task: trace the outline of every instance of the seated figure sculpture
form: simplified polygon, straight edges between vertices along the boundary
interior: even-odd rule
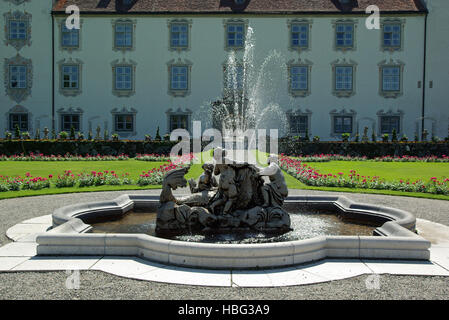
[[[288,195],[288,188],[286,184],[285,179],[281,170],[278,164],[278,155],[271,154],[268,158],[268,162],[269,166],[264,168],[260,168],[259,175],[262,176],[268,176],[270,180],[270,183],[264,184],[262,188],[262,191],[264,202],[263,206],[264,208],[272,206],[273,207],[282,207],[284,200]]]
[[[198,183],[197,184],[193,178],[188,181],[191,193],[195,193],[204,191],[208,191],[212,190],[217,187],[218,187],[218,184],[216,179],[213,174],[214,169],[214,165],[211,163],[203,163],[202,167],[204,171],[202,175],[200,177],[198,181]]]
[[[277,164],[277,156],[271,155],[269,159],[269,167],[262,168],[243,162],[234,161],[227,156],[227,151],[221,148],[215,148],[213,156],[214,160],[213,175],[219,175],[218,184],[213,182],[215,178],[212,174],[212,164],[202,165],[205,171],[199,180],[198,187],[191,184],[191,195],[177,198],[170,191],[179,187],[187,187],[187,182],[184,175],[188,172],[189,168],[176,169],[166,174],[164,178],[162,191],[157,216],[157,226],[156,231],[186,231],[191,232],[195,230],[201,231],[237,229],[254,229],[260,231],[286,232],[290,230],[290,216],[282,207],[285,198],[289,193],[281,170]],[[263,176],[268,176],[271,182],[264,184]]]

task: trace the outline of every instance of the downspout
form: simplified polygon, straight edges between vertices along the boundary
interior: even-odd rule
[[[52,24],[52,133],[54,129],[55,131],[55,37],[54,22],[54,18],[53,11],[51,12]]]
[[[422,100],[421,129],[421,140],[425,139],[424,138],[423,131],[424,133],[425,117],[425,109],[426,87],[426,73],[427,67],[426,69],[427,59],[427,25],[428,15],[428,11],[427,9],[425,14],[424,31],[424,45],[423,66],[423,78],[422,87],[423,91],[422,96]]]

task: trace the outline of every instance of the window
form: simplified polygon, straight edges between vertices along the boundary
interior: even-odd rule
[[[302,115],[290,115],[289,118],[290,130],[291,134],[305,134],[308,129],[308,116]]]
[[[134,129],[134,116],[131,114],[116,114],[115,117],[115,131],[120,132],[132,132]]]
[[[73,127],[75,131],[80,131],[80,115],[78,114],[64,114],[62,115],[61,116],[61,129],[64,131],[70,131],[72,127]]]
[[[339,134],[348,133],[352,133],[353,129],[353,117],[351,116],[335,116],[333,117],[334,125],[334,133]]]
[[[394,48],[401,47],[401,25],[399,24],[385,24],[383,27],[383,43],[384,47],[388,47],[388,48],[392,47]]]
[[[12,11],[4,13],[5,21],[5,44],[13,46],[17,51],[21,50],[25,45],[31,45],[31,14],[25,12],[17,11],[11,12]]]
[[[335,91],[352,91],[353,89],[353,67],[351,66],[336,66],[335,69]]]
[[[132,74],[133,71],[131,66],[116,66],[115,69],[115,90],[132,90],[133,87],[132,82],[133,75]]]
[[[172,66],[171,69],[171,84],[170,86],[171,90],[188,90],[188,67],[186,66]]]
[[[400,132],[400,116],[381,116],[380,118],[380,122],[381,134],[386,134],[384,133],[391,134],[395,128],[397,134],[401,133]]]
[[[27,66],[21,65],[11,65],[10,67],[9,65],[10,84],[10,88],[13,89],[23,89],[27,88]]]
[[[309,46],[309,24],[292,24],[291,27],[291,47],[294,48],[308,48]]]
[[[17,20],[10,20],[9,23],[9,40],[26,40],[27,38],[28,21]]]
[[[226,46],[229,48],[242,48],[244,47],[245,35],[245,24],[243,23],[228,23],[226,26]]]
[[[183,49],[188,48],[189,44],[189,36],[188,31],[189,33],[189,27],[188,23],[172,23],[170,26],[170,44],[172,48],[179,48]]]
[[[62,68],[62,89],[66,90],[67,89],[78,89],[79,87],[79,66],[77,65],[63,65]]]
[[[188,125],[189,119],[188,121],[189,117],[188,115],[181,115],[171,114],[169,119],[170,125],[169,124],[170,131],[172,131],[176,129],[184,129],[189,130],[189,123]]]
[[[401,89],[401,67],[399,66],[384,66],[386,67],[382,67],[382,91],[387,92],[399,92]]]
[[[290,69],[290,80],[291,78],[290,87],[291,91],[307,91],[308,89],[308,66],[292,66]]]
[[[72,29],[68,29],[65,24],[66,23],[62,23],[61,28],[61,41],[62,47],[67,48],[75,48],[79,47],[79,30],[74,28]]]
[[[336,31],[335,38],[335,46],[337,49],[346,48],[353,48],[354,46],[354,24],[350,23],[337,23],[335,27]]]
[[[116,23],[115,26],[115,47],[118,48],[132,48],[133,44],[133,24],[131,23]]]
[[[16,129],[17,125],[21,131],[27,131],[29,130],[28,119],[28,114],[24,113],[12,113],[10,114],[9,115],[9,130],[12,131]]]

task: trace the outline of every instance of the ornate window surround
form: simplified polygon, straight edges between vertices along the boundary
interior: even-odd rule
[[[176,109],[178,110],[172,110],[174,109],[170,108],[166,111],[167,119],[167,133],[170,133],[170,116],[175,115],[183,115],[187,116],[187,126],[188,126],[186,130],[190,132],[191,132],[192,128],[192,110],[186,108],[185,111],[180,108]]]
[[[227,51],[235,51],[244,50],[247,37],[248,26],[249,20],[247,19],[225,19],[223,20],[224,32],[224,49]],[[227,31],[227,26],[231,24],[243,24],[244,26],[244,42],[243,46],[228,46]]]
[[[334,121],[334,117],[339,116],[343,116],[352,117],[352,133],[349,135],[353,136],[357,133],[355,129],[356,129],[356,122],[357,124],[356,118],[357,112],[352,109],[351,108],[348,112],[344,107],[340,112],[336,109],[331,110],[329,114],[330,114],[331,122],[331,131],[330,136],[333,137],[341,137],[341,133],[335,133]]]
[[[190,51],[191,47],[191,35],[192,23],[192,19],[169,19],[167,20],[168,32],[168,47],[170,51],[177,51],[178,53],[182,51]],[[187,42],[187,46],[185,47],[180,46],[174,47],[172,46],[171,37],[172,33],[171,32],[171,26],[175,24],[186,24],[188,28],[187,31],[188,35]]]
[[[347,98],[352,96],[356,94],[356,74],[357,66],[358,64],[354,61],[350,59],[347,61],[344,57],[342,60],[338,59],[334,61],[331,63],[332,69],[332,94],[340,98],[343,97]],[[352,67],[352,89],[351,91],[347,90],[336,90],[336,67]]]
[[[397,136],[402,135],[404,130],[403,123],[404,112],[403,111],[398,109],[395,113],[392,109],[387,110],[389,111],[385,111],[382,109],[375,114],[378,116],[378,123],[377,134],[379,137],[383,135],[381,132],[381,127],[382,129],[381,122],[381,118],[385,116],[395,116],[400,118],[399,128],[399,132],[397,132]]]
[[[8,110],[5,114],[5,128],[11,129],[10,128],[10,115],[13,114],[27,114],[28,116],[28,127],[27,131],[31,133],[33,129],[32,126],[32,117],[33,115],[28,109],[21,105],[15,105],[15,106]]]
[[[168,92],[167,90],[168,95],[170,95],[174,97],[184,97],[190,95],[191,91],[191,75],[193,62],[189,61],[190,60],[178,58],[178,60],[173,59],[167,62],[168,80]],[[172,67],[176,67],[177,66],[187,67],[188,74],[187,83],[187,90],[175,90],[171,88],[171,73]]]
[[[129,51],[134,51],[136,48],[136,29],[137,19],[133,19],[121,18],[119,19],[114,19],[111,21],[112,25],[113,39],[112,47],[113,51],[120,51],[124,52]],[[130,47],[117,47],[116,44],[116,25],[119,24],[132,24],[133,28],[132,29],[132,46]]]
[[[344,53],[347,51],[355,51],[357,48],[357,38],[356,36],[357,32],[358,20],[356,19],[334,19],[336,20],[332,20],[332,25],[334,30],[333,41],[333,47],[335,51],[341,51]],[[337,24],[349,24],[353,25],[353,45],[351,46],[337,46],[336,39],[336,33],[337,29],[336,28]]]
[[[385,98],[397,98],[403,95],[403,74],[405,63],[399,60],[394,61],[390,59],[390,61],[384,60],[382,61],[378,64],[379,68],[379,95]],[[383,68],[386,67],[400,67],[400,90],[398,91],[384,91],[383,88]]]
[[[4,68],[4,84],[7,97],[8,96],[17,103],[24,101],[31,93],[32,84],[33,80],[33,76],[32,59],[26,59],[18,54],[14,57],[9,59],[5,59]],[[15,65],[21,65],[26,66],[27,74],[26,84],[26,88],[10,88],[10,66]]]
[[[27,45],[30,46],[31,44],[31,23],[32,15],[26,12],[22,12],[17,10],[13,12],[8,12],[4,13],[5,25],[5,44],[6,46],[10,45],[14,47],[18,51]],[[14,21],[12,20],[17,20],[26,22],[27,26],[26,27],[26,39],[9,39],[10,29],[10,21]]]
[[[135,94],[136,82],[136,69],[137,63],[132,60],[126,61],[124,57],[121,61],[119,59],[115,60],[111,63],[112,71],[112,94],[118,97],[129,97]],[[121,66],[131,67],[132,73],[132,89],[130,90],[122,90],[116,89],[116,67],[120,67]]]
[[[81,94],[82,92],[82,69],[83,63],[80,59],[76,59],[68,58],[70,59],[65,59],[61,60],[58,62],[59,68],[59,79],[60,77],[59,86],[59,91],[61,95],[68,96],[76,96]],[[78,66],[78,88],[72,89],[63,88],[63,66],[74,65]]]
[[[312,111],[306,108],[303,112],[301,108],[298,108],[294,110],[292,109],[290,109],[286,111],[286,115],[289,123],[290,123],[290,116],[306,116],[307,118],[307,128],[309,136],[311,133],[311,125]],[[290,128],[288,135],[292,136],[293,134]],[[299,132],[296,134],[300,134]]]
[[[82,132],[83,130],[83,116],[84,110],[78,107],[76,108],[70,107],[66,109],[65,108],[61,108],[57,110],[59,121],[59,131],[63,131],[63,124],[62,117],[65,115],[78,115],[79,117],[79,130],[77,131]]]
[[[63,25],[65,25],[65,19],[58,19],[57,22],[59,33],[59,49],[62,50],[72,53],[74,51],[80,51],[82,47],[82,27],[84,20],[80,18],[80,28],[78,31],[78,46],[64,46],[63,43],[62,38],[63,34],[62,29]]]
[[[292,59],[287,62],[288,78],[288,90],[290,95],[294,97],[305,97],[311,94],[311,73],[313,62],[307,59],[304,60],[300,59],[296,60]],[[307,90],[292,90],[291,83],[291,69],[294,67],[307,67],[308,72],[307,73]]]
[[[136,129],[136,115],[138,111],[135,109],[131,107],[132,108],[123,107],[122,109],[116,108],[115,108],[111,110],[112,118],[112,133],[116,133],[122,137],[127,137],[134,136],[137,134]],[[116,127],[115,123],[116,119],[116,115],[132,115],[133,117],[133,130],[131,131],[116,131]]]
[[[381,41],[380,45],[381,51],[388,51],[392,53],[396,51],[403,51],[404,47],[404,35],[405,23],[406,19],[396,18],[395,18],[389,17],[391,18],[387,18],[381,19],[380,26],[380,33]],[[399,24],[401,27],[401,43],[400,47],[386,46],[384,44],[384,26],[387,24]]]
[[[312,48],[312,35],[311,37],[312,32],[312,28],[313,20],[311,19],[300,18],[296,18],[294,19],[289,19],[287,20],[288,32],[288,37],[289,41],[288,48],[291,51],[295,51],[299,53],[303,52],[304,51],[310,51]],[[292,26],[297,24],[300,25],[307,25],[308,27],[308,46],[306,47],[296,46],[292,46]]]

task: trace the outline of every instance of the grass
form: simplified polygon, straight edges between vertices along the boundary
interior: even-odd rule
[[[167,162],[150,162],[131,159],[120,161],[22,161],[0,161],[0,175],[13,177],[18,176],[24,177],[27,172],[34,176],[48,177],[51,173],[55,178],[58,174],[62,174],[66,170],[70,170],[75,174],[84,172],[89,173],[92,171],[113,171],[120,176],[128,172],[131,178],[134,182],[142,172],[157,168]],[[52,186],[50,188],[38,190],[27,190],[0,192],[0,199],[67,193],[91,192],[108,191],[131,190],[160,189],[162,185],[153,185],[142,187],[135,185],[131,185],[111,186],[107,185],[103,186],[59,188]],[[191,178],[197,179],[203,171],[200,164],[193,164],[185,177],[187,180]],[[210,155],[203,155],[204,159],[209,160]]]
[[[66,170],[70,170],[76,174],[83,172],[113,170],[119,175],[128,173],[134,181],[144,171],[161,166],[165,162],[150,162],[131,159],[123,161],[63,161],[59,162],[37,161],[20,162],[16,161],[6,161],[0,162],[0,175],[15,176],[24,176],[28,171],[31,175],[46,177],[50,174],[56,176]],[[377,176],[388,181],[396,181],[400,179],[414,181],[419,179],[427,180],[433,177],[441,178],[449,176],[449,163],[404,163],[353,161],[330,161],[332,162],[312,163],[307,163],[323,173],[336,173],[341,172],[348,176],[350,170],[356,170],[358,174],[368,176]],[[68,193],[106,191],[133,190],[160,189],[160,185],[140,187],[136,185],[124,185],[122,186],[103,186],[79,188],[58,188],[52,187],[48,189],[12,191],[0,193],[0,199],[44,195]],[[449,196],[384,190],[341,188],[307,186],[288,174],[284,172],[287,185],[290,189],[319,190],[324,191],[405,196],[445,200],[449,200]],[[212,160],[210,152],[205,152],[196,155],[202,163],[192,165],[185,179],[197,179],[203,171],[200,164]],[[260,165],[266,165],[266,154],[255,151]]]
[[[388,181],[397,181],[401,179],[405,181],[428,180],[432,177],[436,177],[440,179],[444,177],[449,177],[449,163],[425,163],[383,162],[361,161],[332,161],[328,162],[320,162],[306,163],[310,166],[318,170],[322,173],[331,173],[336,174],[341,171],[345,175],[349,175],[350,170],[356,170],[358,174],[366,176],[377,176]],[[405,192],[389,190],[361,189],[355,188],[321,187],[308,186],[298,180],[284,171],[284,176],[289,189],[315,190],[322,191],[352,193],[375,194],[401,196],[445,200],[449,200],[449,196],[426,193]],[[266,163],[267,155],[256,151],[256,155],[260,164]]]
[[[440,180],[449,177],[449,163],[403,162],[383,162],[361,161],[332,161],[328,162],[305,163],[324,174],[329,173],[338,174],[336,173],[341,172],[347,177],[352,169],[362,176],[378,176],[386,181],[398,181],[400,180],[413,182],[418,180],[429,181],[431,177],[436,177]]]

